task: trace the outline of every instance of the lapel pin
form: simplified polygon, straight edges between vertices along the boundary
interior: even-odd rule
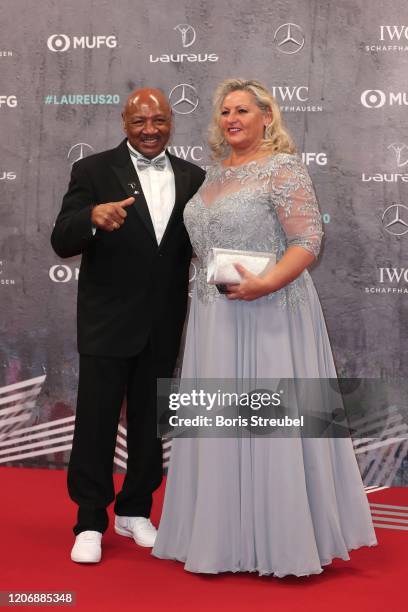
[[[128,183],[128,185],[132,191],[133,195],[138,195],[139,193],[139,191],[137,189],[137,184],[132,182],[133,183]]]

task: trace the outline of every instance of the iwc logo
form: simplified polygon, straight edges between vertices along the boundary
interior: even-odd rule
[[[395,295],[408,294],[408,268],[400,267],[379,267],[377,270],[377,284],[365,288],[365,293],[376,294],[390,294]]]
[[[7,263],[3,260],[0,260],[0,285],[2,286],[6,286],[15,285],[15,279],[6,278],[5,274],[4,273],[4,264]]]
[[[365,51],[375,53],[382,52],[408,52],[408,26],[400,24],[398,25],[379,25],[379,37],[375,43],[372,42],[365,45]]]
[[[296,24],[292,23],[286,23],[277,28],[274,34],[274,41],[279,51],[285,54],[293,54],[297,53],[303,49],[305,42],[305,37],[302,28]]]
[[[167,148],[170,153],[184,160],[190,160],[196,163],[203,161],[203,146],[197,145],[192,146],[190,145],[171,145]]]
[[[285,112],[321,112],[324,108],[320,105],[310,103],[309,98],[309,87],[303,85],[283,86],[277,85],[271,87],[271,93],[277,100],[280,105],[281,110]]]
[[[196,31],[194,27],[189,24],[178,24],[172,29],[178,33],[182,48],[188,50],[187,52],[168,53],[164,53],[160,55],[156,55],[150,54],[149,59],[150,63],[181,63],[185,62],[194,63],[217,62],[220,58],[216,54],[208,51],[195,53],[190,49],[196,41]]]

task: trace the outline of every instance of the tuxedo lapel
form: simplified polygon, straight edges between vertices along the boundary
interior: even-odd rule
[[[157,240],[148,207],[137,173],[131,160],[127,145],[125,139],[115,151],[115,156],[112,168],[127,196],[135,198],[135,203],[126,210],[131,214],[134,211],[139,217],[157,245]]]
[[[188,187],[189,175],[186,169],[178,163],[178,158],[166,152],[172,166],[175,180],[175,203],[169,221],[167,225],[162,239],[158,248],[162,248],[172,230],[179,220],[182,215],[184,207],[186,203],[186,195],[188,192]]]

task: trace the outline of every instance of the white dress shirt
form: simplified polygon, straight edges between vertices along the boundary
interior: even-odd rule
[[[137,157],[144,157],[127,142],[127,146],[132,153],[131,158],[140,181],[143,192],[147,203],[158,244],[160,244],[175,204],[175,186],[174,175],[172,167],[168,157],[164,154],[166,165],[164,170],[158,170],[152,165],[142,169],[137,169]],[[135,205],[137,207],[137,195]]]

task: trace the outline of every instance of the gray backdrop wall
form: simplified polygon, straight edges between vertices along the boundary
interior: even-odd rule
[[[210,161],[205,137],[211,109],[211,95],[216,85],[226,77],[258,78],[273,90],[314,181],[325,223],[325,247],[313,274],[325,315],[340,376],[389,380],[407,375],[408,226],[408,115],[408,6],[405,0],[384,3],[378,0],[294,1],[154,0],[148,3],[137,0],[73,0],[63,3],[52,0],[5,0],[0,7],[1,46],[0,141],[1,242],[0,249],[1,348],[0,399],[0,464],[61,467],[66,464],[72,437],[77,375],[75,336],[75,302],[79,259],[59,260],[52,251],[48,239],[69,178],[71,164],[82,156],[116,146],[122,138],[120,112],[127,95],[135,86],[158,85],[169,95],[176,116],[171,151],[205,167]],[[389,415],[381,440],[355,443],[357,453],[366,484],[406,484],[407,426],[402,410],[385,395]],[[126,458],[126,428],[123,422],[119,431],[116,464],[123,469]],[[368,425],[373,418],[368,395],[361,397]],[[129,282],[135,282],[137,271],[129,270]]]

